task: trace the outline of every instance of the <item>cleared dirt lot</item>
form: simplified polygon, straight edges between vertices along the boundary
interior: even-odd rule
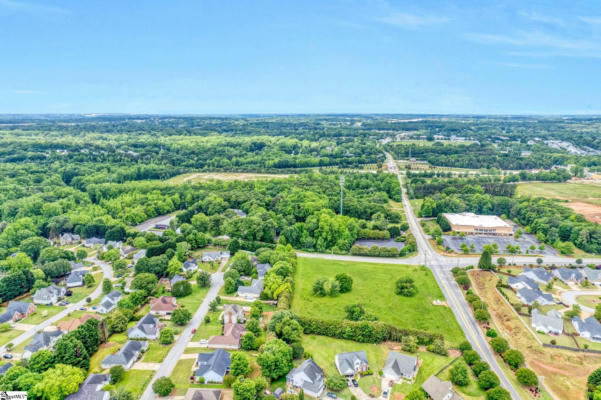
[[[214,179],[215,180],[231,181],[242,180],[246,181],[251,180],[270,179],[285,178],[290,175],[284,174],[271,174],[249,173],[187,173],[170,178],[167,182],[176,184],[201,182]]]
[[[586,380],[589,374],[601,364],[601,356],[555,349],[545,348],[538,344],[527,329],[519,320],[495,288],[497,278],[493,273],[485,271],[471,271],[470,275],[476,292],[489,305],[489,311],[496,326],[502,330],[511,347],[519,350],[524,353],[528,367],[534,370],[539,377],[544,377],[545,385],[555,394],[556,398],[564,400],[580,400],[585,398]]]
[[[594,204],[587,203],[581,202],[577,202],[569,201],[566,205],[577,213],[582,215],[588,220],[592,222],[601,223],[601,206]]]

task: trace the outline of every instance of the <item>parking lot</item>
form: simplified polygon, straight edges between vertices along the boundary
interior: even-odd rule
[[[497,243],[499,250],[499,254],[509,254],[506,250],[507,245],[520,246],[520,254],[553,255],[559,254],[554,249],[546,245],[544,250],[539,250],[540,243],[534,235],[524,234],[518,239],[511,237],[487,236],[467,236],[463,237],[447,235],[443,235],[443,247],[450,249],[459,254],[463,253],[461,246],[464,242],[470,249],[470,253],[482,253],[484,245],[489,244]],[[535,246],[537,250],[530,250],[530,246]]]
[[[375,245],[379,247],[396,248],[400,250],[405,246],[405,242],[397,242],[393,239],[378,240],[366,239],[360,239],[354,243],[362,246],[371,247]]]

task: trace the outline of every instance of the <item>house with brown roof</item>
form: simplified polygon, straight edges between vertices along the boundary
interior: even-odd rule
[[[68,332],[76,329],[90,319],[94,319],[101,320],[101,316],[94,314],[85,314],[79,318],[59,322],[57,325],[57,329],[64,332]]]
[[[208,341],[207,347],[210,348],[239,349],[240,347],[240,339],[246,332],[244,324],[232,323],[225,323],[223,326],[223,334],[219,336],[212,336]]]
[[[155,316],[160,317],[166,318],[170,318],[171,314],[177,307],[176,298],[171,296],[162,296],[155,299],[150,299],[150,313]]]

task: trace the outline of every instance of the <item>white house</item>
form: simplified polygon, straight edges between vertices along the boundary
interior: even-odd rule
[[[307,359],[297,367],[291,370],[286,377],[286,381],[290,388],[297,390],[302,389],[304,393],[314,398],[318,398],[323,394],[325,387],[324,374],[322,368],[317,365],[313,359]]]
[[[335,363],[338,370],[341,375],[346,376],[353,376],[358,373],[368,371],[369,369],[369,365],[365,351],[359,351],[357,352],[352,352],[342,353],[336,354],[335,359]]]
[[[97,312],[104,314],[109,312],[116,308],[118,303],[122,297],[122,293],[116,290],[114,290],[103,297],[98,307],[97,308]]]
[[[64,233],[59,237],[59,242],[61,246],[69,245],[77,243],[80,241],[80,235],[78,235],[70,233]]]
[[[547,334],[553,334],[558,335],[562,334],[563,330],[563,322],[562,315],[556,310],[551,310],[545,315],[536,308],[532,310],[531,326],[537,331]]]
[[[395,382],[400,383],[405,380],[411,382],[415,379],[418,369],[418,359],[415,357],[392,351],[390,351],[383,369],[383,375],[387,378]]]
[[[36,291],[33,297],[33,303],[36,304],[47,305],[51,305],[56,303],[65,296],[66,290],[65,288],[53,285],[47,287],[39,289]]]
[[[153,340],[158,338],[161,330],[164,325],[159,321],[157,317],[149,313],[142,318],[132,327],[128,329],[127,334],[129,339],[142,339]]]
[[[101,363],[101,367],[104,369],[109,369],[114,366],[119,365],[127,369],[131,368],[131,367],[138,358],[140,354],[146,350],[149,345],[148,341],[129,340],[117,353],[108,355]]]

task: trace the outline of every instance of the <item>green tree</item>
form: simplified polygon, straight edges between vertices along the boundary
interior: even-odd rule
[[[102,290],[104,294],[108,294],[109,293],[113,290],[113,286],[111,281],[109,279],[105,278],[103,281],[103,283]]]
[[[257,358],[257,362],[261,368],[262,374],[267,377],[273,379],[277,379],[287,374],[293,368],[292,361],[292,349],[283,341],[279,339],[273,339],[266,342]]]
[[[55,364],[64,364],[69,365],[87,370],[89,367],[89,354],[81,341],[70,335],[65,335],[57,340],[54,347]]]
[[[480,360],[480,357],[476,351],[472,350],[468,350],[463,352],[463,357],[466,363],[471,366],[472,365],[477,361]]]
[[[229,277],[225,279],[224,284],[224,290],[226,294],[231,294],[237,291],[237,287],[236,282],[231,278]]]
[[[171,321],[177,325],[181,326],[185,325],[190,321],[192,317],[191,313],[187,309],[183,307],[179,307],[173,311],[171,317]]]
[[[525,361],[524,355],[518,350],[512,349],[508,349],[502,356],[506,363],[514,370],[521,366]]]
[[[174,334],[172,329],[168,328],[163,328],[160,333],[159,340],[160,343],[164,345],[168,345],[174,342]]]
[[[244,353],[240,352],[233,352],[231,354],[230,373],[235,376],[242,376],[247,375],[250,371],[249,361]]]
[[[7,263],[10,269],[10,272],[15,272],[25,270],[31,270],[33,267],[33,262],[30,257],[26,254],[22,252],[18,252],[15,256],[7,258]]]
[[[251,319],[260,319],[263,311],[263,304],[260,300],[256,300],[252,303],[249,315]]]
[[[450,381],[458,386],[466,386],[470,383],[467,367],[463,364],[457,364],[451,368],[450,373]]]
[[[111,393],[110,400],[134,400],[132,393],[125,389],[121,387],[120,387]]]
[[[189,282],[185,280],[183,280],[175,283],[172,288],[171,291],[174,297],[184,297],[190,295],[192,292],[192,288]]]
[[[516,376],[518,380],[522,385],[527,386],[534,386],[538,384],[538,378],[535,373],[531,369],[525,368],[519,368],[516,372]]]
[[[89,273],[84,276],[84,282],[86,286],[87,287],[91,287],[94,285],[95,281],[95,280],[92,274]]]
[[[165,377],[160,377],[153,383],[152,387],[154,392],[160,396],[168,396],[174,388],[175,386],[171,380],[169,378]]]
[[[493,372],[489,370],[485,370],[487,371],[482,371],[478,377],[478,385],[481,389],[486,390],[499,386],[500,381],[497,375]]]
[[[41,373],[53,367],[54,365],[54,354],[49,350],[40,350],[31,355],[29,360],[28,367],[32,372]]]
[[[122,378],[125,372],[125,369],[120,365],[116,365],[112,367],[111,367],[109,372],[110,376],[110,380],[111,384],[115,384],[119,382]]]
[[[87,251],[84,249],[78,249],[75,254],[77,260],[84,260],[88,255]]]
[[[395,293],[402,296],[407,297],[412,297],[416,295],[418,290],[415,285],[413,278],[409,277],[400,277],[396,282],[396,286]]]
[[[127,317],[121,312],[117,310],[114,310],[106,317],[108,329],[110,333],[119,333],[123,332],[127,329],[127,325],[129,321]]]
[[[202,271],[199,271],[196,278],[198,286],[202,288],[205,288],[210,286],[211,280],[211,274],[206,271],[200,270]]]
[[[232,386],[234,395],[234,400],[255,400],[256,394],[257,394],[254,380],[248,379],[240,379],[240,378],[234,382]]]
[[[416,389],[408,393],[404,400],[427,400],[426,395],[423,390],[419,389]]]
[[[495,268],[494,264],[492,262],[491,253],[490,249],[486,248],[487,249],[484,249],[480,257],[478,264],[478,268],[484,270],[494,270]]]
[[[157,284],[158,280],[156,276],[152,273],[138,273],[134,278],[131,285],[133,289],[140,290],[144,290],[148,294],[152,293]]]
[[[77,392],[81,383],[85,380],[85,375],[81,369],[70,365],[58,364],[55,367],[46,371],[42,375],[42,379],[36,384],[32,390],[36,397],[46,400],[61,400],[70,394]]]
[[[303,329],[299,322],[295,319],[287,317],[276,323],[274,327],[274,331],[278,337],[288,343],[296,342],[300,341],[303,333]]]
[[[486,392],[486,400],[511,400],[511,397],[510,393],[506,390],[498,386]]]
[[[327,375],[326,384],[327,388],[330,390],[337,392],[341,391],[347,387],[347,383],[345,378],[342,376],[337,374]]]
[[[182,270],[183,263],[176,257],[178,256],[173,256],[169,262],[168,264],[167,271],[170,278],[173,278],[175,275],[179,274]]]
[[[250,350],[256,350],[258,346],[257,345],[257,340],[254,334],[250,332],[247,332],[242,336],[241,341],[241,349],[249,351]]]
[[[246,331],[249,332],[253,333],[255,336],[259,336],[261,332],[262,331],[258,320],[256,319],[250,319],[246,324]]]
[[[407,352],[412,353],[413,353],[417,352],[418,348],[418,341],[416,337],[411,335],[407,335],[402,337],[402,349]]]
[[[495,337],[489,341],[492,348],[496,353],[501,354],[505,353],[509,348],[508,342],[504,339],[499,337]]]
[[[340,293],[346,293],[351,291],[352,290],[353,280],[351,276],[345,273],[340,273],[335,276],[336,281],[339,283],[340,289]]]

